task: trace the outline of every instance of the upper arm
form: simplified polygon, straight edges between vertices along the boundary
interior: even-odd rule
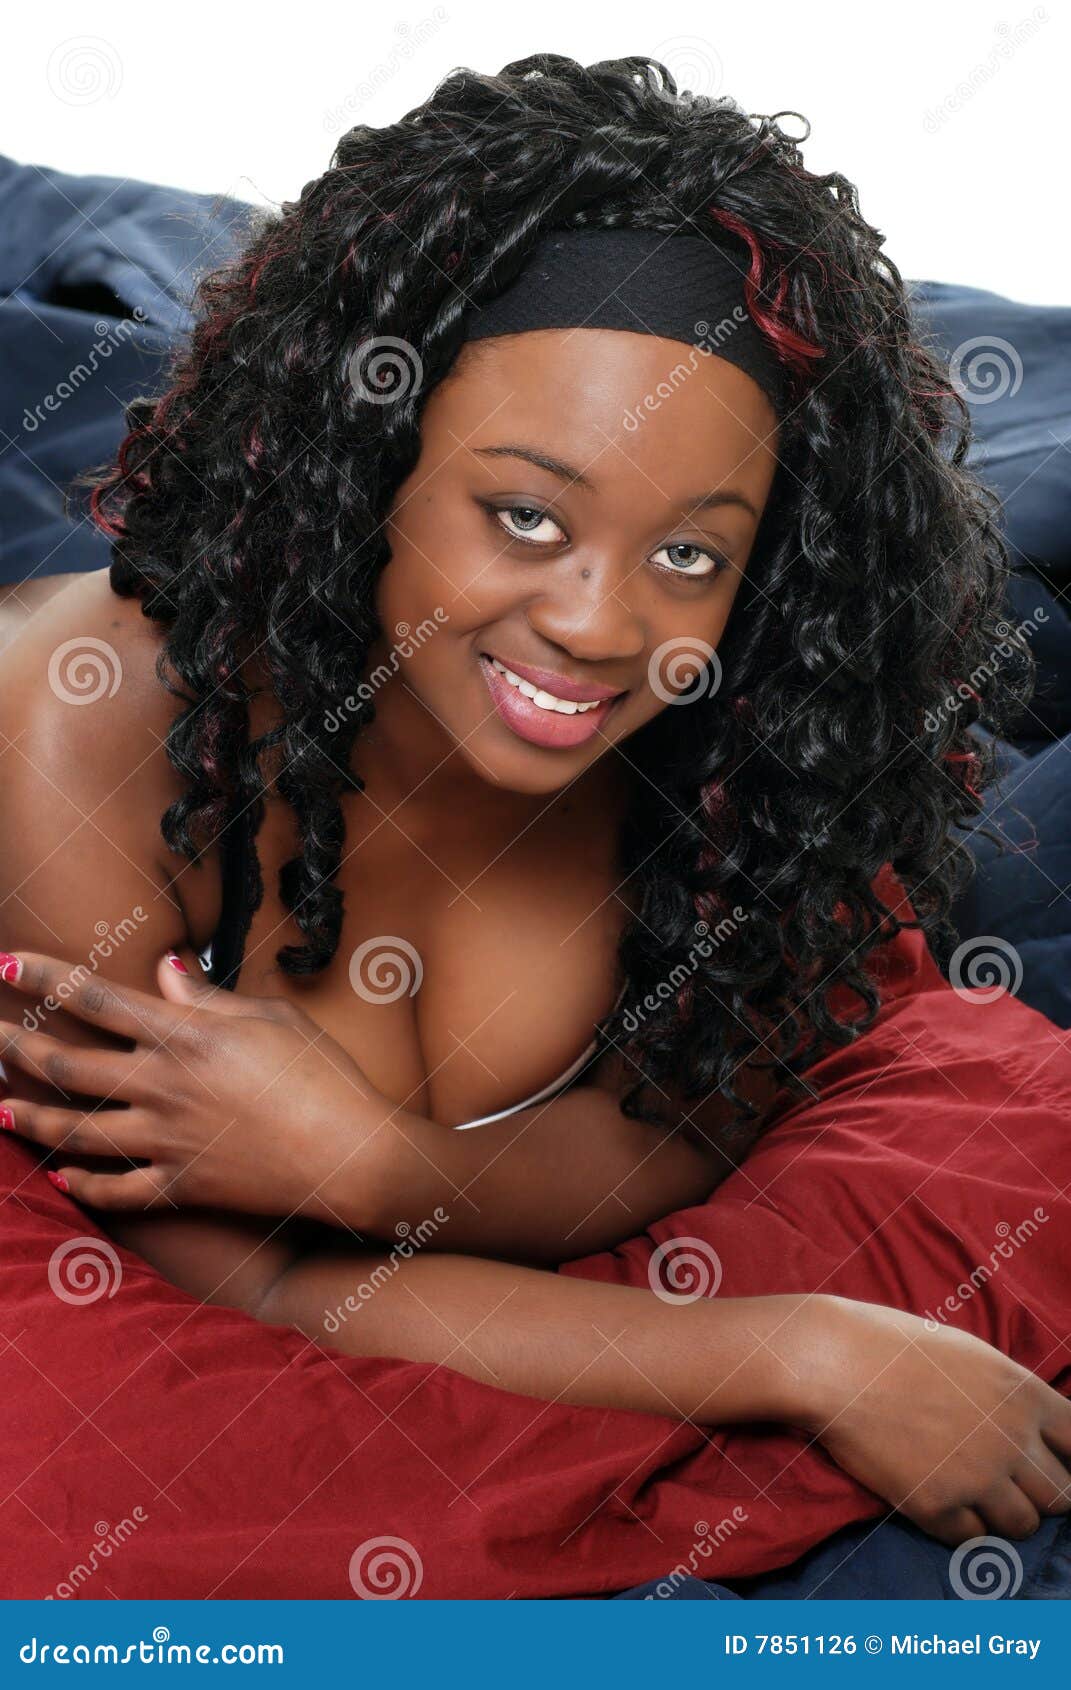
[[[0,811],[6,819],[0,834],[0,949],[41,951],[135,988],[157,993],[156,962],[168,948],[195,954],[176,881],[184,865],[170,859],[159,830],[160,815],[178,791],[163,743],[174,704],[152,672],[151,630],[139,629],[121,600],[115,612],[87,578],[42,607],[4,652],[0,672]],[[204,1298],[244,1304],[295,1255],[284,1231],[262,1244],[274,1224],[185,1211],[99,1215],[101,1225],[183,1287]],[[25,995],[0,982],[0,1017],[19,1022],[30,1012],[44,1030],[78,1044],[108,1039],[65,1011],[27,1003]],[[50,1095],[33,1078],[11,1072],[8,1084],[14,1095]]]

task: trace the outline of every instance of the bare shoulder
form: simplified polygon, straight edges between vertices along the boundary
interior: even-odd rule
[[[179,706],[155,675],[155,661],[161,646],[161,632],[142,615],[139,602],[121,598],[110,588],[107,571],[93,571],[72,580],[64,589],[38,605],[0,657],[0,722],[6,741],[36,754],[45,769],[63,769],[75,776],[84,791],[107,770],[117,773],[129,768],[136,751],[147,757],[160,742]],[[150,778],[155,775],[156,763],[151,759]]]
[[[185,860],[169,850],[160,832],[160,817],[184,788],[165,751],[167,732],[184,703],[167,690],[155,671],[164,632],[142,615],[140,602],[115,595],[105,569],[81,575],[36,608],[0,654],[0,803],[19,823],[4,845],[5,863],[31,905],[33,890],[54,911],[94,886],[104,902],[108,890],[142,891],[156,903],[176,883],[195,888],[193,903],[204,908],[195,925],[204,928],[219,890],[203,873],[194,881]]]

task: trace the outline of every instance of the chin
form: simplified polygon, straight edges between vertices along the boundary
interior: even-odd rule
[[[475,738],[459,748],[472,769],[485,783],[501,790],[534,795],[554,793],[567,785],[595,761],[605,746],[599,741],[599,753],[580,756],[577,751],[550,751],[519,745],[516,753],[499,745],[489,747]]]

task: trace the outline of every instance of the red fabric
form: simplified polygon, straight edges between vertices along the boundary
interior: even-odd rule
[[[51,1187],[24,1144],[6,1138],[0,1147],[4,1234],[0,1294],[0,1380],[6,1417],[0,1451],[0,1586],[6,1596],[351,1598],[350,1557],[367,1541],[384,1535],[410,1544],[422,1563],[421,1598],[595,1595],[665,1575],[736,1507],[745,1512],[698,1565],[703,1577],[733,1577],[783,1565],[836,1528],[881,1512],[878,1501],[796,1434],[762,1427],[707,1433],[659,1417],[538,1402],[482,1386],[448,1369],[322,1351],[296,1332],[194,1301],[124,1249],[115,1295],[75,1305],[49,1289],[48,1262],[68,1238],[103,1239],[84,1213]],[[821,1289],[931,1313],[1004,1241],[993,1276],[948,1315],[1066,1390],[1071,1389],[1069,1199],[1061,1193],[1071,1180],[1071,1053],[1068,1035],[1012,997],[956,992],[942,979],[917,932],[884,946],[872,962],[884,1000],[878,1023],[854,1045],[825,1058],[809,1072],[822,1100],[800,1103],[784,1094],[779,1122],[706,1205],[668,1218],[640,1239],[563,1271],[645,1286],[653,1247],[673,1237],[698,1237],[716,1250],[724,1271],[720,1296]],[[1047,1218],[1019,1243],[1015,1231],[1039,1207]]]

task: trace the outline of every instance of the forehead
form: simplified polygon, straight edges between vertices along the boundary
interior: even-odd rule
[[[425,455],[467,465],[477,462],[466,449],[516,439],[551,452],[586,471],[599,489],[614,492],[650,481],[649,491],[695,488],[730,476],[764,495],[776,463],[776,413],[756,381],[725,359],[674,340],[643,333],[580,328],[536,330],[466,342],[449,374],[428,398],[421,424]],[[500,471],[508,477],[514,472],[503,464]]]

